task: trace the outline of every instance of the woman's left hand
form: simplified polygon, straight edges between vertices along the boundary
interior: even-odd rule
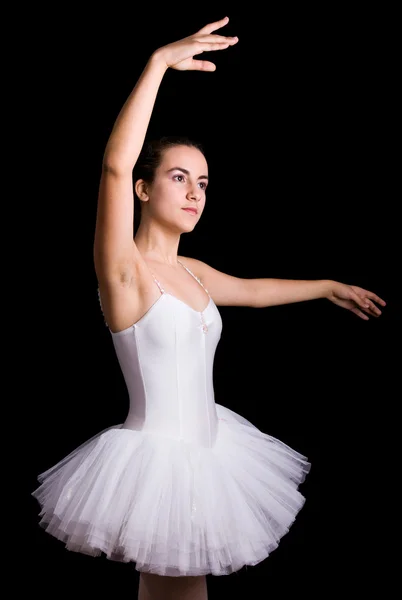
[[[379,317],[382,313],[375,303],[385,307],[386,302],[374,293],[357,286],[349,285],[334,281],[333,280],[327,298],[335,304],[343,308],[350,310],[355,314],[364,320],[368,320],[370,316]]]

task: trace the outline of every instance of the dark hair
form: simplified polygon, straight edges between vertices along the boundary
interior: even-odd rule
[[[147,183],[152,184],[154,180],[156,171],[162,161],[163,155],[165,151],[173,147],[182,146],[186,146],[196,148],[205,156],[205,152],[201,143],[184,136],[165,136],[157,140],[146,140],[141,150],[140,154],[133,170],[133,185],[138,179],[142,179]],[[134,224],[136,229],[138,227],[141,215],[141,204],[134,190]]]

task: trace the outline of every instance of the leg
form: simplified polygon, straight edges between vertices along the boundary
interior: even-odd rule
[[[208,600],[206,576],[188,577],[173,577],[161,576],[144,573],[140,573],[138,600]]]

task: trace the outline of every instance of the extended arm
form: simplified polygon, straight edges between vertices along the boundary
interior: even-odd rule
[[[346,284],[331,280],[296,280],[269,278],[256,278],[248,279],[235,277],[219,271],[199,260],[183,257],[183,261],[195,272],[208,290],[217,305],[228,306],[246,306],[258,308],[299,302],[318,299],[327,299],[337,305],[350,310],[362,319],[367,320],[369,316],[381,316],[381,311],[374,303],[385,306],[386,302],[372,292],[356,286]]]

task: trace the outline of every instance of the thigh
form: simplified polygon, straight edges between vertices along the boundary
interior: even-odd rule
[[[138,600],[207,600],[207,585],[205,576],[189,577],[168,577],[145,573],[140,573],[140,579]]]

